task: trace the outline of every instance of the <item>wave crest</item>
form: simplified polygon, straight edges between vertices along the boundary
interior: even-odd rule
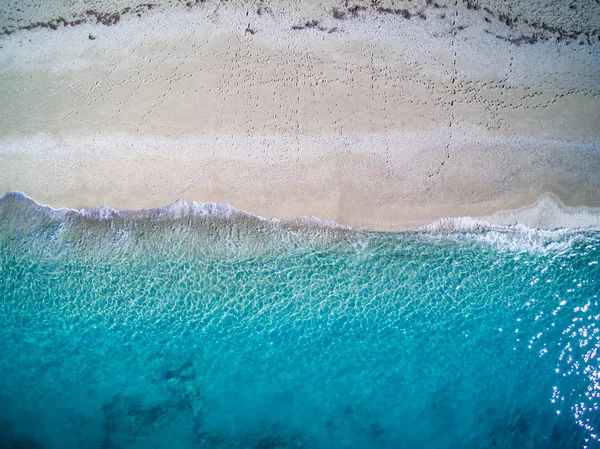
[[[493,224],[486,221],[467,217],[459,218],[444,218],[416,229],[418,233],[434,236],[459,236],[463,239],[491,246],[497,250],[521,253],[522,252],[532,254],[563,253],[572,249],[574,244],[585,239],[592,230],[587,231],[574,228],[564,228],[549,230],[532,228],[522,224],[506,225]]]
[[[24,232],[32,236],[43,234],[54,240],[76,228],[94,229],[100,234],[107,236],[113,241],[122,243],[126,236],[138,236],[137,242],[146,231],[155,232],[158,228],[180,233],[183,229],[196,230],[212,238],[247,238],[255,249],[260,242],[264,243],[272,236],[284,237],[284,240],[300,243],[298,237],[326,241],[356,240],[358,236],[367,237],[364,232],[334,222],[313,217],[301,217],[291,220],[261,217],[235,208],[227,204],[211,202],[201,203],[179,200],[169,205],[157,208],[116,210],[106,206],[84,209],[54,208],[40,204],[21,191],[10,191],[0,198],[0,228],[7,230],[13,235]],[[468,217],[444,218],[417,228],[416,234],[433,238],[450,238],[458,241],[489,245],[499,251],[521,252],[540,254],[570,251],[575,243],[594,235],[594,239],[598,238],[597,228],[590,230],[567,228],[548,230],[537,229],[520,224],[507,225],[491,223],[485,220]]]

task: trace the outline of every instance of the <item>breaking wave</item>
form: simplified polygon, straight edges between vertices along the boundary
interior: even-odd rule
[[[514,252],[521,252],[547,254],[551,252],[562,253],[570,250],[574,244],[583,240],[597,229],[582,229],[564,228],[552,230],[548,230],[531,228],[522,224],[508,225],[496,225],[488,222],[467,217],[460,218],[444,218],[419,228],[418,232],[436,236],[454,236],[462,239],[489,245],[498,250]]]

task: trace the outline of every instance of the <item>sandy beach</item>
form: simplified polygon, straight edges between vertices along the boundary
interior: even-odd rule
[[[286,219],[309,215],[371,230],[396,230],[414,227],[444,217],[493,217],[500,222],[522,221],[540,227],[600,225],[600,32],[597,28],[600,6],[592,2],[572,8],[562,2],[544,1],[545,7],[529,8],[516,2],[415,1],[409,2],[168,2],[149,4],[119,1],[87,3],[78,10],[65,2],[52,2],[39,9],[5,1],[0,7],[0,164],[0,194],[17,188],[44,204],[77,208],[107,205],[116,209],[157,207],[179,200],[223,202],[257,215]]]

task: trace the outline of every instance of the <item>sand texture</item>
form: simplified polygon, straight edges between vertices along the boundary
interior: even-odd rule
[[[594,225],[598,210],[578,209],[565,220],[555,218],[563,208],[600,207],[600,5],[596,2],[441,1],[203,2],[132,2],[114,0],[93,2],[51,1],[39,7],[11,0],[0,3],[0,163],[0,193],[17,188],[44,204],[77,208],[107,205],[117,209],[155,207],[182,200],[223,202],[257,215],[286,219],[310,215],[365,229],[398,230],[445,217],[494,216],[501,221],[528,221],[538,227]],[[545,212],[533,212],[525,206],[538,202]]]

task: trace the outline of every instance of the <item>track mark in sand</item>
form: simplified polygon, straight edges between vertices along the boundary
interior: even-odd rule
[[[450,87],[451,91],[451,97],[449,110],[450,114],[448,124],[448,139],[444,148],[444,157],[436,171],[428,174],[428,178],[432,178],[432,177],[440,174],[443,167],[450,158],[451,143],[453,138],[452,129],[455,119],[455,115],[454,106],[456,102],[456,83],[458,74],[457,67],[457,53],[455,44],[457,31],[456,20],[459,14],[458,11],[458,0],[455,0],[454,4],[455,8],[454,17],[452,21],[452,36],[451,40],[452,62],[452,74]]]

